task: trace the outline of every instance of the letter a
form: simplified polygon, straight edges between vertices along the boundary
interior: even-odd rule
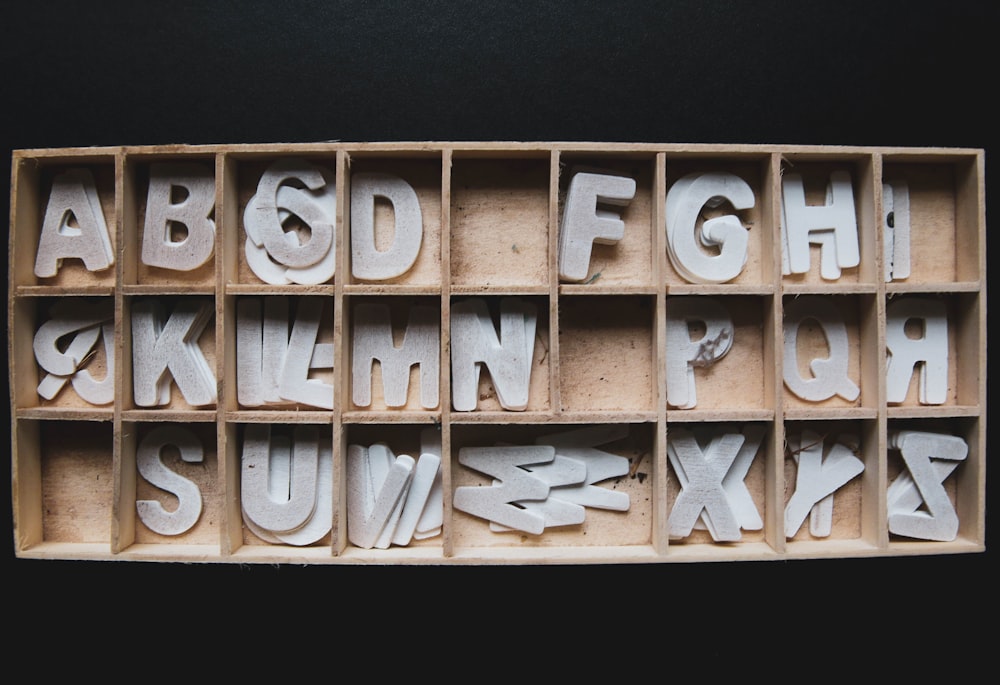
[[[43,278],[55,276],[64,258],[80,258],[89,271],[100,271],[114,264],[114,254],[95,183],[91,171],[84,169],[74,169],[55,176],[47,204],[39,241],[34,270],[36,276]],[[70,224],[74,217],[76,226]]]

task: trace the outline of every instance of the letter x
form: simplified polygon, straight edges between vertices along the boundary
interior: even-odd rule
[[[668,442],[668,453],[671,463],[681,482],[682,488],[670,513],[670,534],[674,537],[687,537],[704,510],[707,515],[709,528],[715,540],[732,541],[741,539],[740,525],[723,485],[723,481],[743,445],[745,438],[741,433],[728,433],[713,439],[706,451],[702,451],[694,435],[689,430],[676,428],[671,430]]]

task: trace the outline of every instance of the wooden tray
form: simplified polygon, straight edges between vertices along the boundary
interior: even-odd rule
[[[893,556],[980,552],[985,549],[986,388],[986,298],[984,152],[979,149],[592,143],[415,142],[113,147],[13,151],[8,311],[15,553],[23,558],[310,564],[491,564],[639,563]],[[628,496],[626,511],[587,506],[583,523],[546,526],[542,533],[492,530],[487,519],[453,506],[456,488],[490,487],[492,478],[458,461],[463,448],[532,444],[554,434],[585,428],[617,428],[619,436],[599,449],[628,460],[627,472],[592,485]],[[247,263],[244,216],[266,168],[293,157],[327,169],[336,182],[335,277],[319,284],[268,284]],[[323,300],[320,341],[333,344],[334,368],[316,381],[333,385],[332,409],[291,402],[261,407],[240,404],[236,338],[239,302],[264,297]],[[288,544],[249,525],[240,508],[243,437],[257,423],[288,432],[299,426],[315,427],[333,453],[328,532],[310,544]],[[436,534],[381,548],[351,542],[346,464],[349,445],[388,444],[394,454],[419,455],[428,430],[438,434],[441,452],[442,526]],[[671,535],[670,518],[683,486],[669,458],[669,437],[709,429],[739,431],[749,426],[764,435],[742,481],[762,524],[742,527],[739,540],[718,541],[707,525],[696,525],[684,536]],[[752,188],[754,205],[735,213],[749,233],[745,265],[736,277],[721,283],[690,282],[672,265],[664,229],[667,191],[682,177],[705,172],[733,173]],[[537,320],[527,406],[516,411],[502,407],[488,370],[480,377],[477,409],[459,412],[452,407],[451,328],[455,303],[481,299],[496,318],[501,303],[512,298],[535,305]],[[376,369],[370,406],[355,405],[351,370],[354,312],[364,303],[389,305],[398,346],[411,305],[431,307],[440,321],[439,402],[433,409],[421,405],[415,368],[405,405],[389,407]],[[208,304],[213,317],[196,343],[217,378],[217,403],[191,406],[173,383],[167,404],[140,407],[133,398],[133,315],[140,301],[171,307],[182,301]],[[151,170],[161,162],[199,163],[215,178],[213,253],[204,265],[187,272],[148,266],[140,257]],[[782,181],[785,174],[800,174],[810,203],[823,202],[825,184],[836,171],[849,173],[855,203],[860,263],[835,280],[823,279],[816,245],[808,273],[784,274],[782,266]],[[384,174],[403,179],[419,200],[423,240],[413,265],[399,276],[369,281],[352,276],[351,179],[358,173]],[[890,488],[906,467],[893,439],[902,430],[960,437],[969,453],[941,484],[958,519],[957,534],[946,540],[919,539],[890,532]],[[114,340],[97,344],[86,368],[99,379],[113,362],[114,402],[100,407],[83,400],[69,385],[48,401],[35,390],[47,372],[37,364],[32,342],[56,302],[102,303],[112,315]],[[857,399],[802,400],[783,383],[785,311],[804,295],[832,302],[843,317],[850,352],[848,374],[861,391]],[[948,384],[944,402],[921,403],[916,372],[903,402],[887,398],[887,308],[905,296],[943,301],[948,319]],[[37,277],[34,266],[53,180],[71,168],[90,171],[113,247],[114,266],[90,272],[79,259],[66,259],[54,277]],[[622,240],[594,245],[586,280],[559,278],[559,235],[569,181],[580,171],[631,177],[637,187],[630,202],[613,210],[625,227]],[[720,301],[732,315],[733,347],[712,366],[693,367],[697,405],[684,409],[667,403],[667,321],[678,296]],[[157,534],[137,514],[137,501],[152,500],[176,509],[177,496],[148,482],[137,472],[137,450],[151,431],[163,425],[185,427],[205,448],[202,462],[188,464],[166,449],[163,462],[197,486],[203,507],[195,524],[180,535]],[[784,511],[796,487],[798,437],[806,430],[828,441],[847,433],[864,471],[836,490],[825,533],[805,525],[786,537]],[[904,279],[884,279],[886,210],[883,182],[905,181],[909,190],[911,273]],[[393,241],[393,209],[375,203],[376,245]],[[824,356],[825,343],[800,334],[799,359]]]

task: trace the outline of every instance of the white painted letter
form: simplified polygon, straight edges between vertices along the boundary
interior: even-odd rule
[[[91,172],[86,169],[73,169],[54,177],[41,230],[34,269],[35,275],[39,277],[51,277],[56,275],[64,258],[80,258],[89,271],[100,271],[114,264],[114,253],[97,189]],[[76,225],[70,225],[74,218]]]
[[[613,244],[624,238],[624,223],[615,213],[598,208],[598,203],[626,206],[636,192],[636,181],[627,177],[590,173],[576,173],[571,180],[567,192],[559,237],[559,277],[567,281],[583,281],[588,275],[593,243]]]
[[[163,323],[163,308],[157,300],[145,299],[134,303],[132,313],[133,385],[136,405],[144,407],[168,404],[170,397],[170,378],[167,374],[168,370],[188,403],[195,406],[213,404],[217,399],[216,378],[197,341],[214,313],[212,303],[187,299],[181,299],[167,321]]]
[[[192,271],[208,261],[214,250],[215,224],[212,218],[215,202],[215,183],[213,171],[199,164],[180,164],[158,163],[152,165],[146,204],[141,257],[145,265],[180,271]],[[188,235],[182,240],[174,242],[170,234],[174,223],[185,226]],[[181,188],[188,195],[175,203],[172,195],[175,188]]]
[[[499,340],[485,300],[473,298],[453,304],[451,314],[451,349],[453,404],[456,411],[470,411],[476,409],[478,402],[478,387],[481,368],[484,364],[489,370],[500,404],[506,409],[519,411],[527,409],[536,325],[536,311],[534,305],[514,298],[504,298],[501,303]]]
[[[203,447],[198,437],[188,429],[176,424],[166,424],[155,428],[144,437],[138,448],[136,456],[137,469],[143,478],[151,484],[175,495],[180,503],[174,511],[167,511],[158,500],[136,500],[137,514],[145,525],[156,533],[169,536],[182,534],[194,526],[201,514],[202,503],[200,490],[194,482],[170,470],[162,463],[161,453],[164,446],[171,445],[177,448],[183,461],[189,463],[201,463],[204,458]]]
[[[829,299],[819,296],[803,296],[789,301],[785,308],[784,321],[784,351],[783,374],[785,385],[800,398],[811,401],[823,401],[836,395],[853,402],[860,394],[860,388],[848,377],[849,357],[849,341],[847,331],[840,312]],[[822,328],[829,350],[829,357],[812,359],[809,365],[814,377],[808,379],[802,378],[799,371],[797,344],[799,329],[803,321],[813,319]]]
[[[667,348],[666,361],[668,405],[689,410],[697,405],[694,367],[713,365],[731,349],[734,337],[734,328],[729,312],[719,300],[711,297],[669,297],[667,309],[666,344]],[[705,334],[697,341],[692,341],[689,326],[690,322],[701,322],[705,327]]]
[[[699,216],[704,206],[715,207],[728,200],[737,211],[752,208],[755,202],[752,188],[741,178],[731,173],[694,173],[683,177],[673,184],[666,198],[666,229],[668,253],[675,269],[687,280],[694,283],[724,283],[738,276],[745,266],[747,258],[748,233],[737,215],[725,215],[704,221],[699,230]],[[712,250],[718,250],[718,254],[712,254]]]
[[[887,381],[887,403],[900,403],[905,400],[914,368],[919,366],[919,400],[921,404],[942,404],[947,400],[948,378],[948,327],[945,303],[937,299],[914,297],[893,299],[886,307]],[[914,339],[908,336],[905,329],[909,320],[915,320],[921,323],[923,333],[920,338]]]
[[[371,402],[372,365],[377,358],[380,364],[385,402],[388,407],[405,406],[408,392],[411,366],[419,364],[421,406],[430,410],[438,405],[438,388],[440,357],[440,330],[437,309],[421,305],[411,307],[406,331],[400,348],[394,347],[390,311],[387,304],[358,304],[354,311],[352,367],[353,403],[359,406],[369,406]]]
[[[850,175],[844,171],[835,171],[831,174],[825,205],[811,206],[806,204],[803,180],[799,174],[787,173],[782,176],[782,205],[783,211],[782,234],[782,265],[784,274],[807,273],[810,267],[810,243],[819,243],[824,254],[833,248],[835,259],[821,258],[821,274],[824,279],[833,280],[839,278],[841,269],[855,267],[860,263],[859,243],[854,201]]]
[[[366,280],[386,280],[403,274],[412,267],[419,253],[423,234],[421,210],[416,192],[406,181],[395,176],[378,173],[358,173],[351,178],[351,239],[352,273],[354,277]],[[382,252],[376,248],[375,201],[377,197],[385,198],[393,205],[395,221],[395,233],[392,245]]]

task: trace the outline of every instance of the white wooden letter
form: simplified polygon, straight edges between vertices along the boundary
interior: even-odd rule
[[[200,490],[195,483],[166,467],[161,460],[162,449],[170,444],[178,450],[183,461],[189,463],[201,463],[204,458],[203,447],[198,437],[188,429],[176,424],[166,424],[153,429],[143,439],[137,448],[136,463],[140,475],[151,484],[176,496],[178,500],[178,507],[173,511],[168,511],[158,500],[136,500],[137,514],[145,525],[158,534],[170,536],[182,534],[194,526],[201,514],[202,502]]]
[[[910,249],[910,202],[908,184],[904,181],[883,182],[883,232],[884,276],[885,282],[909,278],[911,268]]]
[[[168,404],[170,397],[170,373],[188,403],[196,407],[211,404],[217,401],[216,379],[208,362],[198,345],[198,339],[214,313],[212,303],[187,299],[181,299],[167,321],[163,323],[163,308],[157,300],[145,299],[134,303],[132,310],[133,384],[136,405],[146,407]]]
[[[547,499],[550,488],[544,480],[530,473],[521,467],[552,462],[555,457],[555,449],[550,446],[541,445],[537,446],[505,446],[460,448],[459,453],[459,463],[495,478],[492,487],[462,486],[455,489],[453,505],[456,509],[510,528],[533,534],[539,534],[545,529],[545,520],[543,515],[514,504],[534,500],[540,501]]]
[[[900,431],[889,434],[889,447],[900,451],[907,468],[912,483],[903,475],[892,484],[887,494],[889,532],[913,538],[941,541],[953,541],[958,533],[959,519],[942,483],[958,463],[966,459],[969,446],[959,437],[928,432]],[[937,465],[942,461],[949,462],[946,469]]]
[[[152,165],[146,204],[141,257],[143,263],[151,266],[180,271],[191,271],[206,263],[213,253],[215,237],[215,224],[212,218],[215,202],[215,181],[212,169],[196,164],[157,163]],[[186,238],[178,241],[172,239],[173,224],[183,225],[187,232]],[[187,195],[178,201],[174,201],[174,192],[178,187]]]
[[[698,520],[703,514],[707,515],[707,524],[714,540],[719,541],[735,541],[741,538],[740,525],[722,483],[740,451],[745,439],[741,433],[727,433],[713,439],[707,450],[703,452],[694,435],[686,428],[672,428],[668,437],[668,455],[682,488],[675,501],[669,516],[669,530],[671,536],[679,538],[687,537]]]
[[[583,463],[586,468],[586,475],[583,481],[552,488],[550,497],[574,503],[583,506],[609,510],[624,511],[630,507],[629,494],[597,486],[598,482],[611,478],[625,476],[629,471],[629,459],[595,448],[599,445],[626,437],[628,433],[628,425],[622,425],[592,426],[541,437],[535,440],[535,444],[546,444],[555,447],[557,457],[567,458]]]
[[[715,363],[730,350],[734,337],[734,328],[729,312],[721,302],[714,297],[669,297],[667,310],[666,343],[667,401],[670,406],[686,409],[695,408],[697,401],[696,396],[695,367],[707,366]],[[692,342],[689,325],[699,322],[705,326],[705,334],[698,340]]]
[[[859,243],[852,184],[849,173],[842,171],[833,171],[827,189],[826,205],[807,206],[802,178],[799,174],[787,173],[782,176],[782,205],[783,211],[782,234],[783,274],[806,273],[810,267],[810,243],[820,243],[824,254],[829,250],[833,250],[836,264],[826,263],[828,268],[821,269],[821,274],[825,279],[832,280],[839,278],[841,269],[855,267],[860,263]]]
[[[436,472],[420,516],[413,532],[413,539],[424,539],[438,535],[442,532],[443,522],[443,478],[440,466]],[[440,464],[442,457],[441,432],[439,428],[432,428],[421,430],[420,439],[421,460],[427,455],[436,458]],[[419,492],[419,486],[415,481],[411,489]]]
[[[277,285],[289,283],[308,284],[322,283],[333,277],[335,266],[336,184],[332,172],[299,159],[282,159],[271,165],[259,180],[257,191],[248,204],[244,213],[244,224],[247,235],[245,246],[248,263],[258,277],[266,282]],[[309,229],[309,238],[303,242],[294,231],[286,231],[284,225],[295,216]],[[306,186],[301,188],[291,183]]]
[[[795,536],[807,516],[810,516],[810,532],[817,537],[827,537],[831,531],[833,496],[837,490],[864,471],[864,464],[844,442],[833,443],[824,459],[824,438],[815,432],[807,430],[789,440],[797,466],[795,489],[785,508],[784,525],[786,537],[791,538]],[[854,442],[853,438],[847,437],[848,441]]]
[[[353,403],[359,406],[370,406],[373,362],[377,359],[380,363],[385,401],[387,407],[400,407],[406,405],[410,376],[410,368],[414,365],[420,366],[420,390],[421,406],[430,410],[438,405],[438,384],[440,360],[440,330],[438,312],[434,307],[414,306],[410,308],[409,319],[401,347],[394,346],[389,305],[365,303],[356,306],[354,311],[352,369]]]
[[[410,484],[407,490],[404,504],[392,535],[391,543],[405,547],[414,537],[421,519],[424,515],[425,510],[429,507],[437,506],[440,512],[440,502],[431,497],[436,484],[440,482],[440,467],[441,459],[440,455],[426,452],[422,452],[414,467]]]
[[[37,277],[51,277],[56,275],[64,258],[80,258],[89,271],[101,271],[114,264],[114,253],[95,182],[90,171],[86,169],[72,169],[55,177],[47,203],[37,251],[34,272]]]
[[[317,340],[324,302],[320,297],[307,296],[300,298],[294,324],[284,355],[278,392],[282,399],[332,410],[334,386],[317,379],[309,378],[310,370],[316,368],[333,368],[334,356],[332,345],[317,344]],[[265,327],[264,348],[266,359],[268,350],[268,335]]]
[[[850,346],[847,331],[841,314],[831,300],[821,296],[805,296],[791,299],[785,307],[783,326],[784,337],[783,376],[785,385],[800,398],[811,401],[822,401],[837,395],[849,401],[855,400],[860,394],[860,389],[848,376]],[[809,366],[814,377],[807,379],[802,377],[799,368],[797,348],[799,329],[803,322],[812,319],[821,327],[828,346],[829,357],[811,359]]]
[[[694,283],[724,283],[738,276],[745,266],[748,254],[748,233],[738,216],[730,214],[706,220],[699,228],[699,217],[704,206],[717,207],[727,200],[737,211],[754,207],[755,200],[752,188],[740,177],[728,172],[689,174],[676,181],[667,194],[665,207],[668,254],[675,269],[687,280]]]
[[[385,280],[401,275],[410,269],[418,256],[422,240],[422,217],[418,197],[412,186],[399,177],[378,173],[356,173],[351,178],[351,243],[352,273],[354,277],[366,280]],[[377,249],[375,238],[375,202],[378,197],[386,199],[394,206],[395,230],[392,246],[382,252]]]
[[[348,538],[353,544],[364,549],[388,547],[395,529],[395,525],[402,513],[403,506],[416,461],[408,455],[394,456],[386,445],[377,443],[367,448],[354,444],[348,445],[347,464],[347,486]]]
[[[625,225],[617,214],[600,208],[598,203],[626,206],[635,195],[636,185],[635,180],[627,177],[581,172],[574,175],[569,184],[559,235],[559,277],[566,281],[583,281],[588,275],[593,243],[614,244],[623,238]]]
[[[887,402],[892,403],[901,403],[905,400],[914,369],[918,366],[919,380],[919,400],[921,404],[942,404],[947,400],[948,378],[948,330],[946,303],[937,299],[916,297],[894,298],[886,307],[887,383]],[[922,326],[922,337],[912,339],[906,332],[907,321],[917,321]]]
[[[453,304],[451,314],[451,349],[453,405],[456,411],[470,411],[476,409],[478,402],[478,388],[481,366],[485,365],[489,370],[499,402],[505,409],[519,411],[527,408],[533,356],[536,325],[536,311],[533,305],[515,298],[501,299],[500,334],[498,339],[486,301],[476,297]]]
[[[295,426],[291,442],[286,436],[272,435],[270,424],[247,424],[245,432],[242,456],[241,479],[241,500],[243,512],[259,526],[273,533],[285,533],[293,531],[306,524],[313,515],[317,500],[317,484],[319,473],[319,442],[318,429],[314,426]],[[270,491],[272,453],[278,461],[289,460],[287,484],[287,489],[280,493]]]
[[[33,350],[37,362],[46,373],[37,386],[38,395],[46,399],[52,399],[60,392],[67,382],[71,382],[80,397],[91,404],[104,405],[113,401],[114,385],[114,333],[113,312],[109,303],[102,301],[93,302],[74,298],[57,300],[51,309],[49,319],[42,324],[36,332],[33,341]],[[102,381],[95,380],[88,371],[82,367],[90,356],[96,342],[103,334],[106,357],[106,375]],[[72,335],[68,343],[64,344],[65,337]]]

